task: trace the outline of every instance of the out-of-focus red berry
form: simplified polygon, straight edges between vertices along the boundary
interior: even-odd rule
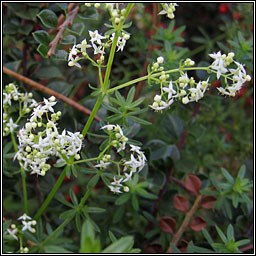
[[[242,15],[238,12],[234,12],[232,13],[232,17],[234,20],[238,20],[238,21],[242,19]]]
[[[71,198],[70,195],[67,194],[63,197],[65,197],[66,201],[71,202]]]
[[[225,132],[225,128],[221,126],[220,125],[219,129],[221,132]]]
[[[245,87],[243,87],[238,91],[237,95],[238,97],[242,97],[244,95],[245,91]]]
[[[226,141],[229,141],[231,136],[230,133],[226,133],[225,138]]]
[[[149,14],[151,14],[151,10],[149,6],[146,6],[145,8],[145,12]]]
[[[158,26],[158,27],[166,29],[164,28],[167,28],[167,25],[164,23],[160,23]]]
[[[227,4],[220,4],[219,7],[219,12],[223,14],[226,14],[227,13],[229,9]]]
[[[76,195],[79,194],[80,190],[80,186],[76,185],[74,185],[73,188],[73,190]]]
[[[219,80],[216,80],[213,84],[214,87],[219,87],[221,84]]]
[[[72,179],[67,177],[69,176],[65,176],[64,181],[67,182],[71,180]]]

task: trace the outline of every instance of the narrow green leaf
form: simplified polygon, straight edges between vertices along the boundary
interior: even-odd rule
[[[227,180],[228,182],[233,184],[234,183],[234,179],[225,168],[221,168],[221,171],[223,175]]]
[[[68,210],[60,214],[59,218],[63,220],[69,217],[73,217],[76,213],[76,210],[74,209],[70,209],[72,210]]]
[[[134,194],[132,194],[132,204],[133,208],[137,211],[139,210],[139,204],[137,196]]]
[[[72,188],[71,187],[69,193],[73,204],[77,206],[78,204],[78,200]]]
[[[87,187],[89,188],[87,189],[91,189],[97,184],[100,177],[97,173],[96,175],[93,176],[88,183]]]
[[[113,243],[103,250],[102,253],[112,253],[110,254],[117,253],[125,253],[130,246],[133,245],[133,237],[131,236],[125,236],[127,237],[123,237]]]
[[[144,101],[145,97],[142,97],[132,103],[130,106],[132,109],[132,107],[136,107],[142,103]]]
[[[116,241],[117,241],[117,239],[113,233],[109,230],[108,232],[110,239],[112,243]]]
[[[129,93],[128,93],[126,101],[129,106],[133,101],[135,94],[135,87],[132,87],[129,91]]]
[[[90,213],[102,213],[106,211],[107,210],[102,208],[96,207],[87,207],[87,212]]]
[[[230,224],[229,223],[227,230],[227,238],[230,242],[233,238],[234,240],[234,230],[232,225]]]
[[[238,175],[238,177],[242,180],[244,177],[246,170],[246,166],[244,165],[242,165],[239,170]]]
[[[115,108],[104,102],[103,101],[102,105],[104,108],[112,112],[120,114],[123,112],[120,111],[116,108]]]
[[[219,228],[216,224],[215,227],[222,241],[225,243],[227,242],[227,239],[225,235],[220,228]]]
[[[69,179],[71,175],[71,167],[69,164],[66,168],[66,175]]]
[[[77,169],[75,165],[71,165],[72,174],[77,178]]]
[[[79,233],[80,231],[81,233],[81,219],[79,211],[76,215],[75,221],[76,223],[76,227]]]
[[[242,240],[238,241],[234,244],[238,247],[248,244],[249,242],[250,244],[250,239],[244,239]]]
[[[48,245],[43,247],[45,253],[73,253],[73,252],[62,247],[54,245]]]
[[[66,200],[65,199],[64,197],[57,194],[55,195],[55,199],[56,199],[63,204],[71,208],[74,208],[74,205],[73,205]]]
[[[208,242],[210,244],[214,242],[210,235],[208,231],[204,228],[203,230],[202,228],[202,232],[204,236]]]
[[[152,125],[152,123],[137,117],[133,116],[129,116],[129,120],[130,119],[136,122],[137,123],[144,125]]]
[[[116,205],[121,205],[127,202],[129,199],[131,195],[130,193],[125,193],[120,196],[119,197],[115,202]]]
[[[115,94],[116,97],[119,102],[120,105],[125,106],[126,106],[126,103],[124,97],[119,93],[121,92],[116,91]]]

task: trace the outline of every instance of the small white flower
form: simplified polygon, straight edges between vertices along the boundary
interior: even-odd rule
[[[30,217],[25,213],[16,220],[30,220],[33,218]]]
[[[111,185],[108,186],[112,192],[117,193],[122,193],[120,190],[121,187],[117,186],[109,186]]]
[[[105,162],[102,160],[100,160],[100,164],[95,165],[94,167],[99,168],[105,168],[110,164],[112,163],[110,162]]]
[[[54,112],[54,109],[51,107],[53,106],[58,102],[51,102],[44,98],[44,102],[45,104],[42,108],[42,110],[48,110],[52,112]]]
[[[11,107],[11,103],[12,95],[9,93],[3,93],[4,98],[3,103],[4,104],[8,103]]]
[[[130,144],[131,149],[129,150],[136,152],[137,154],[141,154],[143,152],[140,151],[141,147]]]
[[[93,44],[95,41],[100,45],[101,45],[101,39],[105,39],[106,37],[99,34],[98,31],[99,30],[94,30],[96,31],[89,31],[89,34],[91,38],[90,40]]]
[[[10,132],[13,132],[15,129],[16,128],[19,126],[13,122],[12,118],[10,118],[8,123],[6,124],[8,128],[9,126]]]
[[[127,181],[131,180],[133,174],[133,170],[132,172],[131,170],[129,174],[125,173],[126,178],[122,181],[124,182],[128,182]]]
[[[75,45],[77,44],[73,45],[72,49],[71,49],[68,57],[68,61],[71,61],[69,60],[73,61],[74,59],[73,55],[77,55],[78,54],[78,50],[76,48],[77,46]]]
[[[169,87],[163,87],[163,91],[168,92],[168,99],[169,101],[172,97],[172,94],[176,94],[176,92],[173,88],[172,80],[171,82],[170,80]]]
[[[14,239],[18,240],[18,238],[15,234],[17,233],[17,229],[12,229],[14,230],[7,229],[7,231],[11,237],[12,236]]]
[[[33,228],[32,229],[32,225],[35,225],[33,221],[29,221],[29,222],[22,221],[23,226],[22,231],[28,230],[33,233],[35,233],[36,230]]]
[[[117,181],[115,175],[114,177],[114,181],[110,183],[113,185],[118,186],[123,186],[121,183],[123,179],[124,178],[121,178],[118,180]]]

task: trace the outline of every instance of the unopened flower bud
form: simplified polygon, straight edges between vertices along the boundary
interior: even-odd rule
[[[164,62],[164,58],[161,56],[157,58],[157,63],[162,64]]]
[[[182,96],[186,95],[187,94],[186,91],[182,89],[180,92]]]
[[[57,99],[53,96],[51,96],[49,99],[50,102],[53,102]]]
[[[154,100],[156,102],[160,102],[161,100],[161,96],[159,95],[155,95]]]
[[[80,159],[80,155],[79,154],[75,154],[75,159],[78,160]]]
[[[14,229],[16,228],[16,225],[15,224],[11,224],[11,228]]]
[[[128,34],[124,34],[124,38],[125,40],[129,40],[130,39],[130,35]]]
[[[100,8],[100,3],[95,3],[94,6],[96,8]]]
[[[182,99],[182,103],[185,104],[187,104],[189,101],[188,97],[183,97]]]
[[[250,75],[246,75],[246,81],[250,81],[251,80],[251,76]]]
[[[128,186],[124,186],[123,189],[125,192],[129,192],[129,187]]]
[[[121,18],[116,17],[115,20],[115,24],[119,24],[121,20],[119,19]]]

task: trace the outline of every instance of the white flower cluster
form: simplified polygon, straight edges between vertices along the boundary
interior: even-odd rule
[[[131,152],[130,159],[126,160],[122,159],[120,163],[124,168],[123,169],[124,175],[118,175],[117,179],[115,175],[113,181],[109,187],[110,190],[115,193],[121,193],[129,191],[129,187],[122,184],[132,179],[133,174],[142,170],[146,163],[146,158],[140,147],[130,144],[129,145],[129,151]],[[126,143],[128,140],[128,138],[124,136],[121,127],[118,125],[107,124],[100,129],[107,129],[112,139],[111,145],[117,148],[117,152],[123,151],[126,147]],[[111,164],[111,155],[104,155],[99,164],[95,165],[95,167],[100,168],[105,168]]]
[[[79,44],[75,44],[70,51],[68,57],[68,65],[71,66],[76,66],[81,69],[81,65],[77,62],[80,60],[84,59],[88,59],[92,61],[88,55],[87,52],[87,48],[88,48],[92,47],[94,51],[94,55],[100,54],[101,55],[99,59],[97,61],[98,64],[101,64],[104,60],[105,49],[110,47],[110,46],[113,42],[115,34],[114,32],[110,37],[109,35],[105,36],[100,34],[97,29],[96,31],[89,31],[91,45],[87,43],[86,39],[85,39]],[[121,50],[122,52],[123,50],[127,40],[130,38],[130,34],[122,32],[121,36],[118,37],[117,46],[117,51]],[[101,41],[103,40],[107,40],[105,42]]]
[[[102,5],[104,6],[108,9],[110,14],[112,18],[115,23],[115,24],[119,24],[124,18],[125,12],[126,14],[126,9],[124,8],[120,9],[122,8],[119,7],[124,6],[124,3],[105,3],[103,4]],[[91,7],[93,4],[95,8],[101,8],[101,3],[85,3],[86,8],[87,7]]]
[[[163,3],[165,4],[161,4],[163,8],[163,10],[159,12],[159,15],[163,15],[167,14],[167,17],[170,19],[174,19],[175,15],[174,17],[174,11],[176,10],[176,6],[178,6],[178,4],[176,3]]]
[[[219,79],[222,74],[227,74],[226,77],[231,79],[234,83],[230,86],[227,84],[226,88],[219,87],[218,89],[222,95],[235,96],[237,91],[239,91],[242,87],[245,82],[251,80],[251,76],[247,75],[245,69],[243,65],[235,61],[233,61],[233,57],[236,55],[232,52],[227,54],[221,54],[220,50],[218,53],[209,54],[210,57],[214,59],[214,61],[211,65],[210,68],[217,71],[217,78]],[[236,63],[234,64],[238,67],[236,69],[232,69],[232,68],[228,69],[227,67],[232,63]]]
[[[188,102],[197,101],[203,97],[208,85],[208,81],[200,81],[197,85],[193,77],[189,78],[187,73],[182,73],[180,77],[175,81],[167,81],[170,75],[163,71],[163,67],[159,67],[159,64],[162,64],[164,62],[164,58],[161,56],[157,58],[157,62],[153,63],[151,68],[152,72],[161,71],[158,81],[161,86],[161,95],[155,95],[153,104],[149,106],[157,112],[165,109],[171,106],[174,101],[174,99],[178,98],[182,98],[182,103],[187,104]],[[195,62],[188,58],[184,62],[184,66],[194,66]],[[190,89],[186,89],[189,85]],[[175,84],[175,89],[173,88]]]
[[[31,174],[35,174],[44,176],[51,167],[47,162],[50,157],[54,156],[62,159],[63,154],[64,156],[69,157],[73,156],[77,160],[81,159],[78,153],[81,149],[83,136],[78,132],[74,133],[64,130],[60,135],[57,126],[57,121],[61,115],[60,110],[55,114],[53,107],[56,103],[54,95],[47,100],[46,98],[45,100],[35,108],[29,120],[19,132],[18,137],[19,142],[18,151],[15,156],[19,161],[21,167],[29,171],[31,168]],[[46,116],[47,121],[45,124],[43,117]]]
[[[6,85],[3,91],[3,106],[4,110],[3,117],[3,136],[7,136],[10,132],[12,133],[18,126],[18,124],[13,121],[12,117],[10,117],[8,113],[13,101],[15,102],[19,102],[20,106],[19,112],[22,116],[30,112],[31,110],[37,103],[33,98],[32,100],[33,94],[31,93],[23,93],[19,92],[17,87],[15,84],[11,83],[7,85]]]
[[[35,234],[36,230],[33,226],[34,226],[37,224],[36,220],[32,220],[32,218],[27,215],[25,213],[16,220],[18,220],[22,222],[22,229],[17,228],[15,224],[11,224],[10,228],[7,229],[7,234],[8,234],[13,238],[18,241],[18,234],[27,230]],[[19,252],[26,253],[28,252],[28,248],[26,246],[25,248],[21,247]]]
[[[189,78],[187,73],[182,72],[182,68],[188,66],[192,66],[196,63],[188,58],[186,59],[181,67],[180,76],[177,80],[173,81],[167,81],[169,75],[163,70],[159,66],[160,63],[163,63],[163,57],[157,57],[157,62],[153,63],[151,69],[151,73],[160,71],[158,79],[154,77],[152,78],[160,84],[161,94],[154,97],[154,101],[152,105],[149,106],[156,111],[161,111],[169,107],[174,101],[174,99],[181,99],[182,103],[185,104],[192,102],[197,101],[204,97],[205,92],[210,85],[209,82],[209,77],[207,80],[203,81],[196,82],[194,78],[192,77]],[[245,69],[243,65],[233,60],[235,54],[231,52],[227,55],[223,54],[219,51],[218,53],[209,54],[210,57],[214,59],[214,62],[208,67],[208,71],[216,73],[218,79],[222,76],[224,76],[226,84],[226,88],[219,87],[217,88],[222,95],[235,96],[237,91],[239,91],[245,82],[251,80],[251,76],[247,75]],[[228,68],[233,62],[237,67],[236,69]],[[233,81],[231,86],[227,80]]]

